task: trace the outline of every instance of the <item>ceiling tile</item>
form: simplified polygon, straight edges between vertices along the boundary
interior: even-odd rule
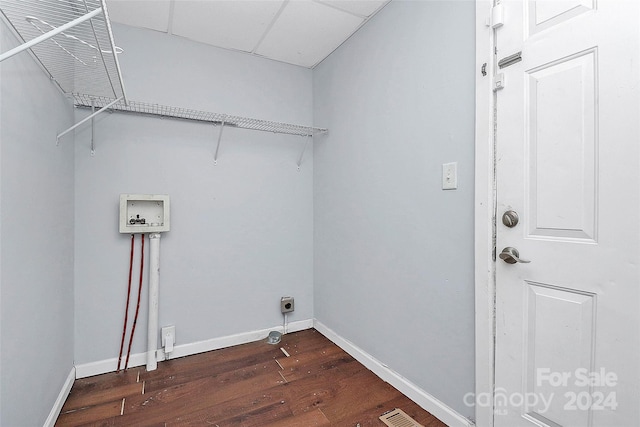
[[[330,5],[343,10],[365,17],[369,17],[391,0],[317,0],[318,2]]]
[[[277,60],[307,67],[312,67],[326,57],[363,24],[363,19],[328,6],[309,0],[294,0],[289,2],[255,53]]]
[[[172,33],[197,41],[225,48],[234,49],[251,52],[259,41],[283,4],[282,0],[223,0],[213,1],[191,0],[177,0],[174,5],[174,15]]]
[[[110,20],[120,23],[165,32],[167,32],[170,12],[170,0],[107,0],[107,10]]]

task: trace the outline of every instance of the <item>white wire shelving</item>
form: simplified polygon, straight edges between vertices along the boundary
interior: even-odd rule
[[[251,118],[225,114],[157,104],[128,100],[125,104],[124,100],[80,94],[73,94],[75,106],[79,108],[90,108],[93,113],[75,125],[58,135],[58,139],[86,121],[91,120],[100,112],[107,111],[127,113],[209,123],[220,127],[214,158],[214,164],[217,164],[220,145],[223,131],[225,127],[231,127],[269,132],[307,137],[303,149],[297,162],[297,166],[299,171],[307,148],[314,135],[327,133],[328,129]],[[92,133],[91,152],[93,156],[95,152]],[[96,113],[95,108],[101,108]]]
[[[73,99],[75,107],[93,109],[91,114],[57,136],[57,140],[89,120],[92,124],[91,152],[94,153],[93,132],[93,117],[105,111],[131,113],[211,123],[221,126],[214,160],[216,163],[223,127],[232,127],[308,137],[298,163],[299,168],[307,146],[314,135],[326,133],[327,129],[196,110],[192,109],[127,100],[117,55],[123,51],[115,45],[105,0],[0,0],[0,13],[23,44],[7,52],[0,53],[0,62],[28,49],[64,94]]]
[[[107,106],[108,111],[131,113],[211,123],[215,125],[270,132],[302,136],[311,136],[326,133],[328,129],[278,122],[198,110],[129,100],[125,103],[124,101],[117,101],[111,98],[79,94],[73,94],[74,102],[76,107],[87,108],[103,108]]]
[[[22,51],[30,48],[33,54],[49,75],[65,94],[83,93],[126,100],[125,90],[117,55],[118,49],[115,45],[104,0],[0,0],[0,9],[4,17],[23,44],[8,52],[1,53],[0,60],[4,60]]]

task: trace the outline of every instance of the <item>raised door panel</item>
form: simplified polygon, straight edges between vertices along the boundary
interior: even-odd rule
[[[530,0],[528,3],[528,22],[529,34],[532,35],[549,28],[563,23],[577,16],[595,9],[595,0],[566,0],[562,1],[542,0]]]
[[[596,242],[597,238],[597,188],[598,145],[596,96],[597,92],[596,68],[597,64],[597,51],[593,49],[543,65],[527,72],[525,124],[528,150],[525,160],[528,165],[528,228],[530,237],[547,238],[555,240],[579,239]]]
[[[526,378],[524,395],[527,400],[523,414],[547,425],[587,425],[591,415],[588,410],[567,411],[567,404],[571,404],[571,397],[592,391],[582,378],[583,374],[594,370],[593,350],[595,343],[595,325],[596,299],[595,295],[583,291],[546,284],[525,281],[525,310],[526,316],[524,336],[525,358],[523,378]]]

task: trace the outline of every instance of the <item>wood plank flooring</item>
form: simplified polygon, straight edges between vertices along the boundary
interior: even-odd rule
[[[264,341],[246,344],[159,363],[156,371],[148,372],[142,367],[76,380],[55,426],[177,426],[188,425],[219,426],[296,426],[300,427],[321,426],[343,426],[348,427],[385,426],[378,418],[384,412],[399,408],[426,427],[439,427],[445,425],[379,378],[317,331],[312,329],[285,335],[279,345],[269,345]]]

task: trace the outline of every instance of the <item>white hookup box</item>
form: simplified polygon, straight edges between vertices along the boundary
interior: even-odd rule
[[[168,195],[138,194],[120,194],[119,232],[128,234],[135,233],[151,233],[166,232],[170,230],[170,204]]]

